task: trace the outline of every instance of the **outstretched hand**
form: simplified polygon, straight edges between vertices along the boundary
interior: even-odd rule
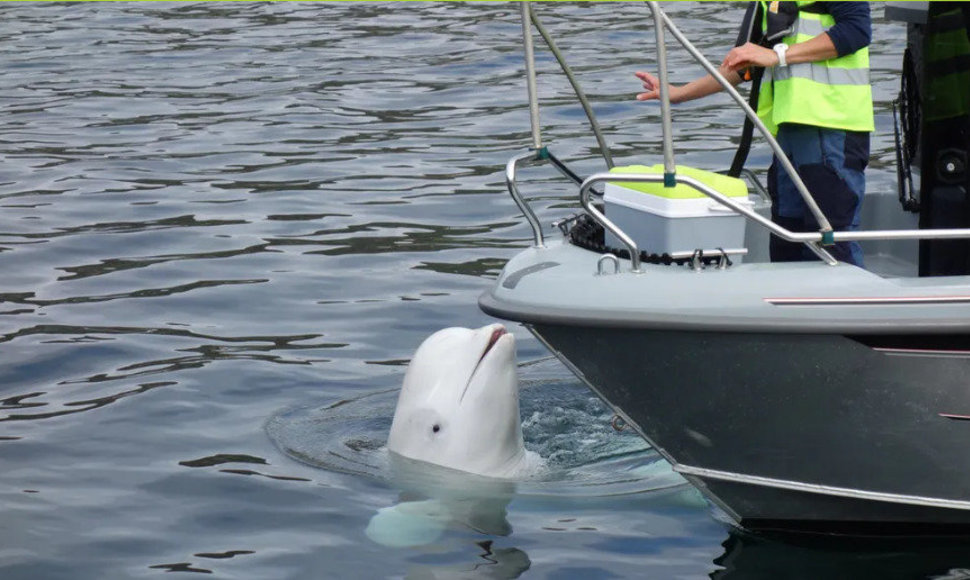
[[[643,88],[645,92],[639,93],[636,98],[641,101],[657,99],[659,100],[660,96],[659,91],[660,83],[658,77],[646,72],[638,71],[634,73],[636,77],[642,81]]]
[[[639,93],[636,98],[641,101],[652,100],[660,100],[660,80],[652,74],[646,72],[638,71],[634,73],[636,77],[642,81],[645,92]],[[678,103],[684,100],[683,91],[683,86],[668,84],[668,88],[669,98],[671,103]]]

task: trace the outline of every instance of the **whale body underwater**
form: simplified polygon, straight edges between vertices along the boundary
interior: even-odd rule
[[[524,477],[541,465],[540,456],[524,448],[519,409],[519,393],[514,336],[498,323],[477,329],[446,328],[431,335],[419,346],[407,369],[387,441],[388,450],[400,456],[482,476],[501,478]]]

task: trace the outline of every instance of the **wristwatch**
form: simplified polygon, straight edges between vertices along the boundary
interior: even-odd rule
[[[777,53],[779,59],[778,66],[784,67],[787,66],[786,57],[786,53],[788,49],[788,45],[784,43],[778,43],[773,46],[773,50]]]

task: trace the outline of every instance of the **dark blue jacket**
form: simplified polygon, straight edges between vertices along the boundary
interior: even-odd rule
[[[840,57],[854,52],[870,44],[872,35],[870,7],[868,2],[824,2],[835,21],[835,25],[828,30],[828,34],[832,41]]]

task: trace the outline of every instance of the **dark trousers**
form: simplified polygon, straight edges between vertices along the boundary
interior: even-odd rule
[[[779,126],[777,140],[821,210],[835,231],[858,230],[865,185],[864,170],[869,160],[869,133],[856,132],[787,123]],[[769,169],[768,187],[772,200],[772,220],[793,232],[819,231],[818,223],[805,204],[791,179],[775,159]],[[769,249],[771,260],[776,262],[814,260],[819,258],[803,244],[788,242],[771,235]],[[841,242],[826,248],[837,260],[863,267],[862,249],[857,242]]]

